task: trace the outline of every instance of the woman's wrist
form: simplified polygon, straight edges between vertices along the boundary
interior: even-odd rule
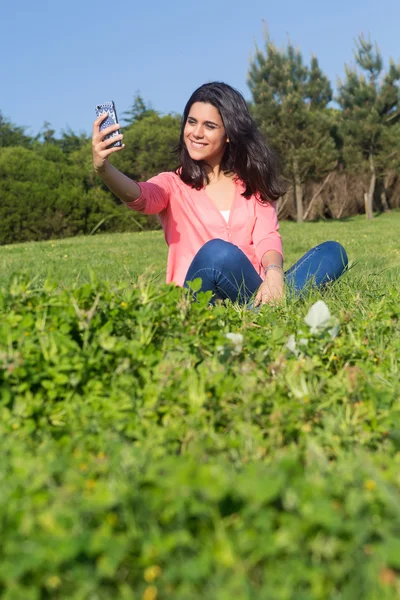
[[[96,174],[97,175],[101,177],[105,175],[108,165],[110,164],[108,160],[107,159],[100,165],[95,165],[94,163],[94,171]]]
[[[264,267],[263,266],[265,275],[267,275],[273,271],[281,273],[282,277],[284,273],[283,270],[283,269],[280,265],[272,263],[270,264],[269,264]]]

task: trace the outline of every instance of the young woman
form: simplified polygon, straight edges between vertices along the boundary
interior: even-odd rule
[[[309,283],[320,286],[339,277],[347,266],[346,251],[336,242],[330,241],[313,248],[284,274],[282,246],[275,206],[275,202],[284,191],[280,182],[274,154],[264,141],[249,112],[245,101],[240,93],[225,83],[215,82],[202,85],[193,93],[185,107],[179,144],[180,165],[175,172],[162,173],[143,183],[135,182],[114,168],[107,158],[124,147],[107,148],[111,141],[103,141],[104,136],[118,129],[119,124],[100,131],[100,125],[106,115],[99,117],[93,124],[93,157],[94,169],[111,191],[132,209],[147,214],[158,214],[169,249],[166,281],[182,286],[200,276],[202,282],[202,291],[211,290],[214,297],[247,303],[252,297],[255,306],[282,299],[285,282],[299,293]],[[124,138],[121,133],[113,141]]]

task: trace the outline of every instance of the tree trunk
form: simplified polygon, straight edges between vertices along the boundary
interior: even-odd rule
[[[371,176],[368,193],[365,196],[365,207],[366,215],[367,219],[373,219],[373,201],[375,189],[376,181],[376,175],[374,162],[372,153],[369,158],[369,165],[371,173]]]
[[[313,196],[309,204],[308,205],[307,209],[304,214],[304,219],[307,219],[307,217],[309,213],[314,202],[318,197],[335,172],[331,171],[327,176],[320,187],[319,187],[317,191]]]
[[[293,162],[294,188],[295,187],[296,212],[297,222],[303,222],[304,218],[303,217],[303,188],[300,177],[298,167],[297,159],[294,159]]]
[[[382,207],[384,212],[389,212],[390,210],[387,199],[386,189],[383,189],[381,193],[381,199]]]
[[[345,208],[347,204],[348,198],[348,196],[347,177],[345,176],[343,181],[342,192],[342,196],[343,200],[341,201],[339,210],[336,216],[337,220],[341,218]]]
[[[292,192],[292,188],[289,188],[283,195],[280,199],[276,206],[278,221],[282,216],[283,212],[289,198]]]
[[[389,178],[386,174],[383,178],[383,188],[381,192],[381,199],[382,207],[384,212],[388,212],[391,210],[390,209],[387,197],[388,180]]]

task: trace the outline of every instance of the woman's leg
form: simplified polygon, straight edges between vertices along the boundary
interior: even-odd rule
[[[247,303],[261,284],[262,280],[247,257],[237,246],[219,239],[215,239],[208,242],[198,251],[191,264],[185,279],[185,287],[188,287],[186,283],[200,277],[202,281],[201,291],[213,291],[213,299],[220,298]],[[320,287],[329,282],[338,279],[347,268],[348,260],[346,252],[340,244],[334,241],[327,241],[311,249],[290,268],[285,274],[285,285],[299,295],[308,285]]]
[[[233,301],[237,300],[241,303],[247,303],[260,285],[262,281],[254,267],[246,256],[238,247],[231,243],[218,239],[213,239],[203,245],[194,258],[188,270],[185,280],[185,287],[188,287],[186,282],[200,277],[202,281],[201,291],[212,291],[214,299],[224,299],[228,298]]]
[[[346,269],[348,264],[348,258],[345,250],[338,242],[332,241],[327,241],[311,249],[285,273],[285,284],[295,292],[299,293],[310,284],[315,286],[320,287],[329,282],[338,279]]]

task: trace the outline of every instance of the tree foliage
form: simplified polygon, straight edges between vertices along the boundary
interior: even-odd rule
[[[155,112],[144,116],[125,129],[124,134],[125,149],[113,157],[113,164],[126,174],[136,180],[143,181],[160,172],[176,169],[178,162],[177,154],[173,151],[179,139],[180,125],[180,117],[173,115],[161,116]]]
[[[253,112],[261,130],[272,143],[284,161],[286,175],[293,186],[295,193],[298,221],[303,221],[303,185],[309,179],[318,179],[334,168],[337,158],[337,151],[330,133],[332,124],[328,113],[325,109],[332,98],[332,90],[329,81],[320,69],[317,58],[313,56],[309,66],[304,63],[301,52],[290,43],[284,49],[277,49],[266,31],[265,42],[265,51],[257,48],[249,70],[248,83],[253,96],[254,104]]]
[[[57,154],[57,161],[22,147],[10,147],[0,151],[0,244],[68,236],[89,233],[102,217],[115,211],[115,207],[111,198],[100,189],[85,190],[79,170],[74,165],[69,164],[59,148],[55,147],[53,157]]]
[[[388,164],[397,157],[399,162],[400,147],[397,135],[390,135],[397,131],[395,127],[400,121],[400,65],[391,61],[388,72],[384,73],[382,57],[377,46],[360,35],[356,44],[355,58],[356,68],[346,67],[346,76],[344,81],[339,81],[337,100],[341,108],[341,129],[344,139],[344,157],[349,167],[354,169],[370,169],[370,180],[368,190],[365,196],[367,217],[372,218],[374,193],[377,179],[384,177]]]
[[[30,147],[32,144],[32,138],[25,133],[25,128],[23,127],[14,125],[11,121],[4,117],[0,110],[0,148],[15,146]]]
[[[148,116],[157,115],[157,111],[147,106],[141,95],[137,93],[134,97],[133,102],[130,108],[122,114],[123,118],[122,121],[127,125],[131,125],[136,122]]]
[[[100,224],[101,230],[122,231],[160,227],[156,219],[133,213],[111,194],[101,181],[93,172],[91,157],[91,145],[86,135],[78,135],[70,130],[63,132],[61,138],[57,139],[49,122],[44,125],[41,137],[26,147],[18,143],[24,131],[6,122],[7,140],[9,146],[0,150],[0,244],[88,234]],[[169,170],[176,167],[176,158],[172,150],[178,138],[180,121],[178,117],[169,115],[163,117],[151,112],[138,119],[125,130],[127,148],[112,159],[115,165],[135,179],[144,181],[162,170]]]
[[[370,40],[360,36],[356,42],[355,67],[346,66],[344,81],[339,81],[337,99],[338,107],[334,107],[331,83],[320,67],[316,56],[305,62],[300,50],[290,42],[278,49],[266,32],[264,48],[257,48],[250,64],[248,81],[252,97],[250,108],[260,129],[281,157],[284,175],[288,182],[288,192],[278,205],[279,217],[290,218],[340,217],[364,211],[371,217],[373,209],[386,210],[400,205],[400,64],[391,60],[386,71],[379,50]],[[93,172],[90,139],[85,133],[78,133],[68,128],[59,135],[47,120],[36,137],[28,135],[25,127],[15,125],[0,112],[0,243],[6,243],[87,234],[94,230],[123,231],[160,227],[157,218],[135,214],[120,203]],[[130,107],[122,115],[125,149],[113,155],[111,160],[116,167],[133,179],[143,181],[161,172],[176,169],[178,157],[174,150],[179,139],[181,116],[174,114],[160,115],[137,92]]]

